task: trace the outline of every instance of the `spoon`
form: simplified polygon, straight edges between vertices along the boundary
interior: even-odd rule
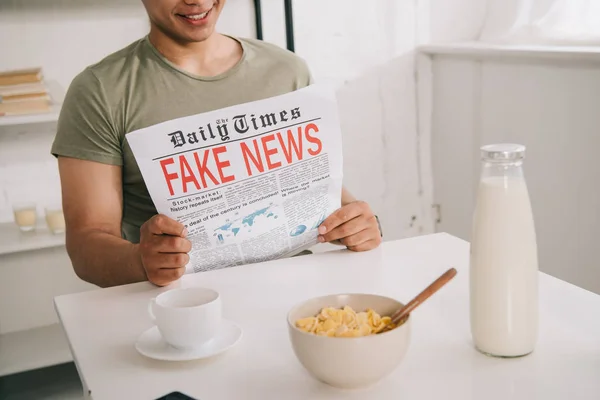
[[[457,273],[456,268],[450,268],[421,292],[406,305],[398,310],[391,316],[392,324],[396,325],[410,314],[412,311],[453,278]],[[386,325],[379,333],[389,330],[390,325]]]

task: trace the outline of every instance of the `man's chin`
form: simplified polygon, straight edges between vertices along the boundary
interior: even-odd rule
[[[201,32],[169,31],[165,32],[163,29],[163,33],[174,41],[182,45],[190,44],[195,43],[200,43],[205,41],[213,34],[213,30],[206,30]]]
[[[186,32],[185,34],[181,35],[181,39],[186,42],[193,43],[197,43],[202,42],[206,40],[214,33],[214,29],[205,29],[205,30],[194,32]]]

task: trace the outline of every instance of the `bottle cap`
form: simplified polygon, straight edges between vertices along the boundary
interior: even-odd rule
[[[481,147],[481,159],[488,161],[497,161],[501,162],[506,161],[510,162],[513,161],[518,161],[524,159],[526,147],[524,145],[507,143],[502,143],[498,144],[494,144],[486,145]]]

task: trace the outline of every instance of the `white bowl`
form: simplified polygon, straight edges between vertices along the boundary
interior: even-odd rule
[[[311,299],[293,307],[288,314],[288,329],[291,342],[295,355],[306,370],[317,379],[334,387],[346,389],[364,388],[376,384],[393,371],[400,363],[408,350],[410,339],[410,317],[402,325],[392,330],[380,334],[361,337],[334,337],[320,336],[302,331],[295,326],[295,322],[299,319],[317,315],[323,307],[339,308],[348,305],[358,312],[371,308],[382,316],[389,316],[403,304],[391,298],[372,294],[335,294]]]

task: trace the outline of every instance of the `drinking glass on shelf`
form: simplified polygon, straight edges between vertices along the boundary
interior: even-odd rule
[[[59,234],[65,232],[65,224],[64,215],[61,206],[49,206],[45,208],[45,216],[47,225],[50,231],[54,234]]]
[[[23,203],[19,203],[13,204],[13,208],[14,220],[20,230],[24,232],[33,231],[35,228],[37,220],[37,215],[36,204],[31,202],[25,202]]]

